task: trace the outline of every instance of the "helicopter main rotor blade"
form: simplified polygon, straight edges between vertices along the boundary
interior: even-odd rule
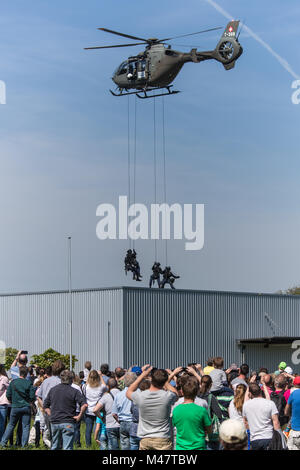
[[[146,42],[148,42],[148,40],[144,38],[137,37],[130,35],[122,33],[107,29],[108,28],[98,28],[98,30],[100,30],[113,34],[128,38],[136,40],[140,40]]]
[[[169,38],[162,39],[157,42],[162,42],[169,41],[173,39],[181,38],[204,33],[211,31],[213,31],[223,29],[222,27],[215,27],[217,28],[213,28],[205,30],[203,30],[198,32],[182,35],[181,35]]]
[[[87,47],[83,49],[85,50],[101,49],[110,48],[127,47],[139,45],[144,45],[144,42],[138,42],[140,43],[123,44],[115,45],[105,46],[101,46]]]

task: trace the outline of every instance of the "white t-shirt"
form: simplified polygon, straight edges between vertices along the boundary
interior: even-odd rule
[[[228,410],[230,420],[231,419],[237,420],[243,423],[244,425],[244,419],[243,421],[242,413],[239,412],[236,408],[234,404],[234,400],[231,400]]]
[[[250,435],[250,440],[252,441],[260,439],[272,439],[273,433],[273,428],[272,415],[278,414],[278,411],[274,402],[270,400],[263,398],[259,397],[248,400],[244,403],[243,408],[243,415],[247,420],[249,425]]]
[[[199,406],[201,406],[207,409],[208,411],[208,405],[207,401],[201,398],[196,396],[194,403]],[[172,413],[173,411],[173,409],[179,405],[184,403],[184,397],[180,397],[173,406],[172,409]]]
[[[84,387],[84,392],[88,406],[87,411],[86,409],[86,414],[90,415],[95,416],[93,410],[106,390],[107,389],[105,385],[101,385],[97,387],[91,387],[90,385],[86,385],[86,387]]]

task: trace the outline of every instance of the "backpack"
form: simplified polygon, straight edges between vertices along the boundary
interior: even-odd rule
[[[209,442],[214,442],[219,441],[219,434],[220,422],[218,418],[215,414],[213,414],[211,419],[212,423],[211,424],[212,428],[212,432],[207,436],[206,437],[206,441]],[[209,394],[208,399],[208,403],[209,413],[211,417],[211,410],[212,394]]]
[[[278,411],[278,415],[279,421],[281,426],[285,425],[289,420],[289,417],[285,416],[284,413],[285,407],[287,403],[285,398],[284,395],[284,391],[277,393],[274,390],[270,395],[270,399],[274,402]]]

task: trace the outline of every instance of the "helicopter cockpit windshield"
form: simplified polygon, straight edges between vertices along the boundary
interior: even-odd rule
[[[123,61],[125,62],[122,62],[116,70],[115,73],[115,75],[119,76],[120,75],[126,74],[128,70],[128,61]]]

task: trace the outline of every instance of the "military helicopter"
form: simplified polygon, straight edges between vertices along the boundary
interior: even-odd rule
[[[180,92],[177,90],[171,90],[171,84],[185,63],[190,62],[198,63],[207,60],[213,59],[223,64],[224,67],[227,71],[233,68],[237,59],[241,56],[243,50],[239,42],[239,36],[237,33],[239,25],[239,21],[232,21],[228,23],[222,36],[215,49],[210,51],[198,51],[193,47],[190,52],[186,53],[173,50],[166,42],[176,38],[185,37],[216,30],[223,28],[212,28],[194,33],[161,39],[154,38],[146,39],[118,32],[104,28],[98,28],[99,30],[134,40],[141,41],[129,44],[121,44],[105,46],[88,47],[84,50],[102,49],[133,46],[146,44],[145,50],[136,55],[130,57],[122,63],[116,70],[112,78],[113,82],[118,86],[116,92],[109,90],[115,96],[123,96],[134,94],[140,98],[152,98],[155,96],[171,95]],[[155,92],[152,96],[149,92]],[[159,93],[155,94],[158,89]]]

